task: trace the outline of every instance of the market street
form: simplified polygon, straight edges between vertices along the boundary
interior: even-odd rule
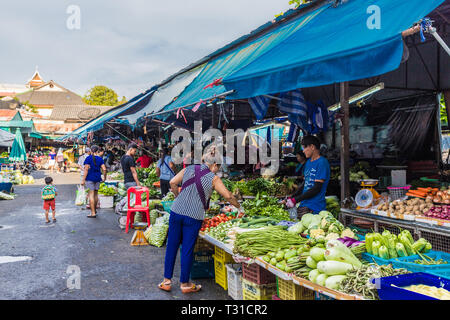
[[[146,299],[150,300],[173,299],[229,299],[227,292],[215,284],[213,279],[203,279],[195,281],[204,287],[198,294],[183,295],[179,288],[179,258],[176,264],[174,278],[174,286],[171,293],[161,291],[156,287],[162,279],[164,261],[165,247],[159,248],[150,246],[140,247],[133,247],[129,244],[133,234],[132,229],[127,235],[119,227],[117,221],[119,217],[112,209],[100,209],[98,219],[86,219],[88,212],[74,205],[76,186],[79,181],[79,173],[51,174],[59,193],[56,202],[56,224],[45,225],[40,192],[43,185],[44,171],[32,173],[36,180],[36,184],[15,186],[16,200],[0,202],[0,272],[1,278],[0,299]],[[80,290],[67,288],[67,278],[71,275],[66,273],[69,266],[78,266],[81,271],[81,286]],[[19,262],[7,262],[7,257],[18,257]]]

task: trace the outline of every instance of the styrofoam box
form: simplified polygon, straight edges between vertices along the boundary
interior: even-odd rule
[[[113,208],[114,204],[114,197],[112,196],[104,196],[100,195],[98,196],[99,198],[100,208]]]

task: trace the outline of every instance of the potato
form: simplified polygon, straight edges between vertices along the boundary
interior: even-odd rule
[[[415,211],[414,214],[417,215],[421,215],[421,212],[419,211]]]
[[[402,208],[403,209],[398,210],[397,212],[400,214],[404,214],[404,213],[406,210]]]

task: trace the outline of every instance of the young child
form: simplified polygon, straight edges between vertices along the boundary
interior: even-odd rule
[[[56,221],[55,213],[55,198],[57,195],[57,191],[56,186],[52,185],[53,179],[50,177],[46,177],[45,180],[46,185],[42,190],[42,198],[44,201],[43,208],[45,211],[46,224],[50,223],[48,216],[50,208],[52,209],[52,215],[53,223],[57,222]]]

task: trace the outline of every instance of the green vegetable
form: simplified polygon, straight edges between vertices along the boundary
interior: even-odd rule
[[[284,252],[282,251],[278,251],[275,257],[275,258],[278,262],[282,261],[284,258]]]
[[[326,274],[320,273],[322,274],[320,274],[316,277],[316,281],[315,283],[319,285],[324,286],[325,284],[325,282],[328,277]]]
[[[271,259],[268,255],[265,255],[265,257],[264,255],[262,259],[266,262],[269,263]]]
[[[430,244],[428,241],[424,248],[424,251],[422,252],[426,253],[429,252],[432,248],[431,242]]]
[[[396,249],[396,241],[397,237],[395,235],[391,235],[388,242],[388,250],[390,258],[397,258],[398,256]]]
[[[324,254],[325,260],[330,261],[330,260],[334,261],[345,262],[350,264],[356,267],[360,267],[362,263],[356,257],[349,248],[347,248],[344,244],[344,247],[339,246],[335,246],[327,249]]]
[[[295,250],[289,250],[285,253],[284,258],[284,259],[289,260],[289,259],[294,257],[297,256],[297,251]]]
[[[320,271],[316,269],[314,269],[309,272],[308,277],[309,281],[314,282],[312,283],[316,283],[316,279],[319,274],[320,276]]]
[[[375,236],[371,233],[367,233],[365,237],[365,245],[367,253],[372,254],[372,244],[374,237]]]
[[[372,255],[377,256],[379,256],[379,249],[381,245],[381,242],[377,240],[373,242],[372,243]]]
[[[169,226],[165,224],[156,224],[152,226],[152,227],[149,239],[148,240],[149,244],[153,245],[157,247],[161,247],[163,244],[166,238]]]
[[[416,254],[412,246],[412,241],[411,243],[408,237],[408,236],[402,233],[398,237],[399,241],[403,244],[408,254],[408,256]]]
[[[338,261],[321,261],[317,263],[317,268],[320,272],[325,274],[328,275],[345,275],[348,271],[353,269],[354,268],[352,264],[347,263]]]
[[[333,290],[338,290],[342,281],[346,278],[346,275],[335,275],[327,278],[325,282],[325,287],[326,287]]]
[[[378,253],[379,257],[384,259],[388,259],[390,258],[389,253],[389,252],[386,246],[382,245],[383,246],[380,246]]]
[[[414,243],[413,242],[412,249],[416,252],[422,252],[428,242],[426,239],[422,238],[421,238]]]
[[[317,267],[317,262],[310,256],[308,256],[306,261],[306,265],[311,268],[314,269]]]
[[[310,254],[311,258],[315,260],[317,262],[326,260],[325,259],[324,255],[325,251],[326,250],[321,248],[315,247],[310,250]]]
[[[399,243],[396,244],[396,251],[398,255],[398,257],[403,257],[408,256],[408,254],[403,244],[399,242]]]
[[[278,262],[276,259],[277,258],[271,258],[270,263],[270,264],[275,266]]]

